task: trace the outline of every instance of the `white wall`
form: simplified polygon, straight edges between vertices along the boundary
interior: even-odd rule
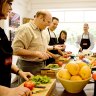
[[[96,8],[96,0],[14,0],[12,7],[14,12],[15,12],[19,14],[21,18],[21,22],[22,22],[22,18],[24,17],[33,18],[35,13],[37,13],[35,12],[41,9],[59,9],[74,8]],[[0,24],[3,28],[4,26],[6,31],[9,28],[8,27],[8,19],[4,25],[4,22],[0,22]],[[7,33],[8,36],[8,31],[5,32]]]
[[[21,17],[22,19],[22,17],[26,17],[33,18],[35,13],[36,13],[37,10],[44,9],[59,9],[74,8],[96,8],[96,0],[14,0],[13,5],[12,7],[14,12],[18,13]]]
[[[34,17],[33,16],[37,10],[44,9],[59,9],[74,8],[96,8],[96,0],[30,0],[29,6],[31,7],[27,9],[29,10],[27,11],[26,12],[26,16],[30,17]]]
[[[26,7],[28,3],[26,3],[30,0],[14,0],[13,5],[12,3],[12,8],[13,10],[12,11],[16,13],[17,13],[22,17],[26,14],[27,8]]]
[[[12,11],[18,14],[19,14],[21,19],[20,19],[22,22],[22,18],[25,17],[26,12],[26,10],[27,12],[26,7],[28,3],[27,4],[28,0],[23,0],[25,1],[21,0],[14,0],[14,2],[12,4],[12,8],[13,10]],[[0,21],[0,26],[5,29],[5,31],[8,37],[9,37],[9,20],[8,19],[6,20]]]
[[[13,5],[13,11],[14,11],[19,14],[20,14],[21,17],[26,17],[33,18],[33,17],[37,10],[44,9],[60,9],[65,8],[63,9],[68,8],[96,8],[96,0],[14,0]]]

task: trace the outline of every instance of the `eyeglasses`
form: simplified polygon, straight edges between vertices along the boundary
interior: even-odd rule
[[[50,23],[52,23],[50,21],[45,19],[44,17],[43,20],[43,21],[49,24]]]
[[[11,7],[12,3],[10,2],[7,2]]]

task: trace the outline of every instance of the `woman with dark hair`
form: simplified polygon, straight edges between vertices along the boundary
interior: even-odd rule
[[[29,93],[31,93],[29,89],[24,87],[18,86],[20,87],[12,88],[8,88],[10,87],[11,79],[11,71],[14,73],[16,73],[22,77],[26,80],[28,80],[27,76],[32,76],[32,74],[28,72],[24,72],[17,67],[18,66],[12,65],[12,55],[13,51],[11,47],[11,43],[12,42],[8,41],[8,39],[3,29],[0,27],[0,96],[31,96],[31,94]],[[7,18],[8,14],[13,9],[11,8],[12,2],[14,0],[0,0],[0,20],[5,19]]]
[[[63,29],[60,33],[58,40],[58,44],[64,44],[65,40],[66,42],[67,36],[67,32],[64,30]]]

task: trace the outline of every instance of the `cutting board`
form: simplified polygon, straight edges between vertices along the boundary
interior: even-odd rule
[[[37,90],[42,90],[42,91],[38,93],[32,94],[32,96],[50,96],[50,95],[52,91],[56,85],[56,79],[51,79],[50,83],[46,84],[42,84],[42,86],[46,86],[46,88],[44,89],[39,88],[35,88],[34,87],[33,92],[39,91]]]
[[[56,79],[51,79],[49,83],[47,84],[42,84],[40,85],[47,87],[43,89],[44,88],[35,88],[31,91],[35,94],[32,94],[32,96],[50,96],[51,93],[54,88],[55,88],[56,84]],[[24,87],[24,83],[19,86],[22,86],[23,85]],[[41,92],[36,92],[39,91]]]

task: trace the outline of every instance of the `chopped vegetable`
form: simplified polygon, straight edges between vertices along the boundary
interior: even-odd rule
[[[36,85],[41,84],[46,84],[50,82],[50,78],[48,76],[44,76],[39,75],[32,77],[30,80],[34,81],[36,84]]]
[[[59,65],[57,64],[50,64],[45,68],[59,68]]]

